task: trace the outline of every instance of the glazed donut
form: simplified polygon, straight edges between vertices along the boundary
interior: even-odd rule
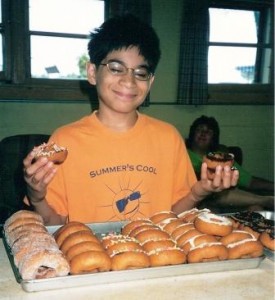
[[[127,236],[121,235],[123,234],[117,234],[111,233],[107,235],[103,237],[102,236],[101,243],[104,248],[104,249],[108,249],[110,247],[115,244],[123,241],[124,242],[134,241],[137,242],[137,240],[135,238]]]
[[[182,264],[186,262],[186,256],[183,250],[179,248],[171,247],[173,248],[169,248],[162,250],[157,249],[152,251],[148,253],[149,258],[151,267],[174,265]]]
[[[223,216],[219,216],[215,214],[206,212],[205,212],[197,216],[197,217],[194,222],[195,228],[201,232],[207,234],[219,236],[225,236],[232,232],[233,228],[233,227],[232,223],[230,219]]]
[[[66,159],[68,154],[68,150],[64,147],[59,146],[55,143],[53,142],[49,142],[51,143],[44,143],[36,147],[35,146],[33,150],[35,157],[34,155],[34,160],[36,160],[41,157],[47,157],[49,161],[51,161],[55,164],[62,164]]]
[[[192,222],[194,222],[195,218],[200,214],[204,212],[210,212],[210,210],[205,208],[205,209],[200,210],[196,208],[193,208],[193,209],[186,211],[183,212],[178,215],[178,217],[182,220],[187,223]]]
[[[258,240],[260,236],[260,233],[255,230],[249,226],[244,224],[240,224],[239,229],[240,229],[249,233],[253,235],[255,239],[257,239]]]
[[[245,239],[254,239],[254,236],[250,233],[246,231],[238,230],[233,230],[231,233],[225,236],[221,237],[220,242],[226,246],[232,243],[238,242]]]
[[[255,258],[261,256],[263,253],[263,246],[261,242],[251,238],[243,240],[233,243],[227,245],[228,253],[228,259],[250,258]]]
[[[275,250],[274,233],[262,232],[259,239],[261,243],[262,243],[264,247],[268,248],[269,250],[273,250],[273,251]]]
[[[135,238],[138,240],[141,245],[142,245],[146,242],[150,240],[161,240],[170,238],[170,235],[166,232],[162,230],[158,229],[147,229],[149,230],[145,230],[137,234]]]
[[[215,242],[211,243],[204,243],[194,247],[190,249],[187,255],[187,259],[188,263],[211,262],[210,261],[226,260],[228,257],[228,251],[226,247],[219,242]]]
[[[70,247],[66,253],[66,257],[69,262],[73,259],[72,258],[81,253],[89,251],[104,251],[103,246],[100,244],[96,242],[90,241],[85,241],[76,244]]]
[[[98,272],[102,272],[109,271],[111,268],[111,260],[109,256],[103,251],[87,251],[79,254],[73,257],[70,262],[70,273],[74,275],[75,274],[91,273]]]
[[[190,239],[185,242],[182,246],[181,248],[183,249],[186,254],[190,251],[190,249],[198,246],[202,244],[209,243],[213,243],[218,242],[217,238],[215,236],[206,234],[200,234],[194,236]]]
[[[64,240],[60,247],[60,249],[65,255],[66,256],[68,250],[74,245],[82,242],[89,241],[94,242],[100,244],[100,242],[98,238],[91,232],[86,230],[81,230],[83,231],[78,231],[71,234]]]
[[[171,239],[168,239],[164,240],[152,241],[150,240],[148,241],[142,245],[142,247],[147,254],[153,251],[158,250],[163,250],[172,248],[176,248],[176,242]]]
[[[173,231],[179,226],[183,224],[185,224],[183,220],[176,218],[172,218],[174,219],[166,219],[170,221],[163,223],[165,224],[161,223],[160,226],[162,229],[170,234],[172,234]]]
[[[133,251],[128,251],[120,253],[111,257],[111,270],[113,271],[126,270],[133,269],[146,268],[150,266],[150,261],[148,256],[144,251],[138,250],[131,250]]]
[[[136,237],[136,235],[145,230],[152,229],[160,229],[157,225],[149,223],[148,224],[144,224],[137,227],[132,230],[131,231],[129,234],[130,237]]]
[[[133,251],[138,250],[142,251],[143,249],[141,245],[138,242],[134,241],[128,241],[122,240],[112,245],[106,249],[106,253],[111,257],[117,254],[119,254],[123,252]]]
[[[219,165],[223,167],[228,166],[231,168],[233,167],[234,161],[234,155],[231,153],[215,152],[211,152],[204,156],[203,161],[207,163],[207,173],[208,179],[213,180],[215,173],[216,167]]]
[[[48,278],[68,275],[70,269],[69,265],[67,261],[63,255],[60,250],[56,250],[52,251],[48,250],[40,250],[38,251],[32,251],[28,253],[20,263],[18,268],[20,273],[23,280],[31,280],[35,279]]]
[[[177,214],[171,211],[162,211],[157,213],[156,213],[150,217],[150,219],[153,223],[158,225],[159,224],[165,220],[168,219],[174,218],[178,218]]]
[[[121,233],[124,235],[129,235],[131,231],[137,227],[147,224],[152,224],[152,222],[148,219],[139,219],[131,221],[122,227]]]
[[[202,233],[195,229],[189,229],[176,239],[177,246],[181,248],[185,243],[187,241],[195,236],[199,235]]]
[[[13,214],[5,221],[4,225],[4,229],[6,232],[7,227],[16,220],[19,219],[23,219],[30,218],[35,219],[41,223],[43,223],[43,220],[41,216],[37,213],[32,211],[26,210],[19,210]]]
[[[92,232],[92,230],[86,225],[80,222],[74,221],[72,221],[60,227],[54,234],[55,239],[59,247],[61,247],[62,244],[65,239],[71,234],[78,231],[82,231],[85,230],[89,232]]]
[[[171,234],[171,237],[175,240],[176,240],[184,233],[190,229],[195,229],[194,225],[195,224],[191,222],[189,223],[184,223],[180,225],[176,228],[175,229]]]

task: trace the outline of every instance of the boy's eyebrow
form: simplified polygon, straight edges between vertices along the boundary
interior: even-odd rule
[[[126,67],[125,63],[122,61],[118,59],[111,59],[107,60],[107,63],[113,62],[117,62],[125,66]],[[149,69],[149,65],[145,63],[143,64],[141,64],[136,67],[137,68],[144,68]]]

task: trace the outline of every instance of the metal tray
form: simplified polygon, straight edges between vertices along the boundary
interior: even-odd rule
[[[173,266],[158,267],[142,269],[119,271],[115,271],[77,275],[71,275],[46,279],[28,280],[22,280],[17,268],[14,263],[13,256],[3,233],[3,240],[6,251],[17,282],[19,283],[26,292],[31,292],[47,290],[62,289],[73,287],[87,286],[129,281],[142,280],[175,276],[204,273],[221,272],[236,270],[253,269],[258,267],[265,256],[262,256],[258,258],[248,259],[227,260],[223,261],[199,263],[188,264],[184,264]],[[88,224],[97,235],[101,236],[110,232],[119,232],[124,222],[112,222],[110,223],[100,223]],[[55,232],[60,226],[50,226],[46,228],[51,233]]]

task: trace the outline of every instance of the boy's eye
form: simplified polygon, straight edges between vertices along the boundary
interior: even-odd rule
[[[114,73],[118,74],[125,73],[125,71],[126,71],[124,66],[120,64],[116,63],[109,63],[109,68],[112,73]]]

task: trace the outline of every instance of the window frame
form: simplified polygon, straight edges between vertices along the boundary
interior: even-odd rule
[[[3,30],[3,42],[4,52],[3,61],[4,69],[2,73],[0,70],[0,89],[1,99],[10,100],[37,100],[58,101],[97,102],[96,89],[92,86],[84,79],[77,80],[73,79],[68,80],[64,79],[31,78],[30,45],[30,39],[31,35],[40,35],[69,37],[70,38],[84,37],[83,35],[75,34],[65,34],[37,31],[31,31],[28,27],[29,19],[28,0],[2,0]],[[105,0],[105,19],[107,18],[109,1]]]
[[[272,8],[275,5],[270,1],[263,1],[264,3],[257,1],[250,1],[246,0],[238,1],[231,1],[225,0],[221,1],[215,0],[210,0],[209,4],[209,8],[214,8],[252,10],[260,10],[260,22],[259,40],[256,46],[257,48],[256,65],[255,63],[256,74],[255,83],[249,84],[237,84],[232,83],[228,84],[224,83],[208,83],[209,95],[209,104],[273,104],[274,86],[273,81],[274,83],[274,46],[273,42],[274,26],[274,12]],[[271,68],[269,76],[270,76],[270,83],[265,84],[259,82],[262,70],[261,70],[261,62],[263,49],[266,48],[263,42],[264,30],[265,30],[264,23],[266,20],[268,7],[271,11],[271,34],[269,46],[272,52],[271,57]],[[240,46],[255,47],[255,44],[224,43],[212,42],[209,41],[209,46]]]

